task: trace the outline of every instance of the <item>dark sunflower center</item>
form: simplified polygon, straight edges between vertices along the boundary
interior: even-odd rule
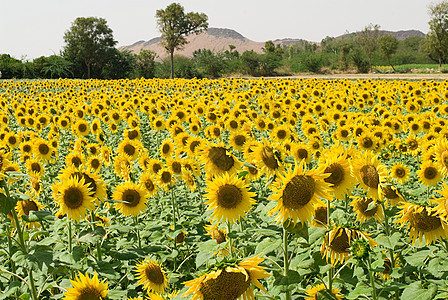
[[[213,135],[217,137],[219,137],[221,133],[220,129],[216,127],[214,128],[213,129]]]
[[[362,214],[363,215],[367,217],[371,217],[374,216],[378,209],[378,207],[376,204],[375,206],[368,209],[369,204],[373,202],[373,199],[371,198],[364,197],[357,203],[357,207],[358,209]]]
[[[327,208],[323,206],[320,206],[315,209],[314,217],[315,221],[322,225],[326,225],[327,223]]]
[[[405,170],[401,168],[399,168],[395,170],[395,173],[398,178],[403,178],[406,174]]]
[[[102,299],[100,292],[101,291],[99,291],[92,287],[88,287],[83,289],[82,289],[79,295],[76,299],[81,300],[98,300]]]
[[[281,131],[280,129],[277,133],[277,137],[280,139],[285,139],[287,135],[287,132],[286,131],[282,129]]]
[[[393,190],[390,186],[386,186],[383,188],[383,192],[386,198],[389,199],[394,199],[398,197],[399,197],[399,196],[394,189]]]
[[[258,169],[255,167],[250,167],[252,166],[248,167],[248,170],[250,174],[255,175],[258,173]]]
[[[66,206],[71,209],[75,209],[82,206],[84,201],[83,193],[82,192],[79,188],[75,187],[71,187],[66,190],[65,191],[64,195],[63,200]]]
[[[39,163],[35,162],[31,164],[31,170],[37,173],[40,173],[41,171],[41,167]]]
[[[195,140],[196,141],[193,141],[191,142],[189,147],[192,152],[194,152],[196,147],[200,145],[200,142]]]
[[[279,165],[272,148],[270,147],[263,147],[262,151],[261,152],[261,157],[263,161],[264,164],[270,169],[274,170],[280,167],[279,166]]]
[[[236,135],[234,139],[235,144],[238,146],[242,146],[246,141],[246,139],[244,135]]]
[[[441,227],[441,221],[438,215],[428,215],[426,208],[423,211],[419,212],[413,212],[411,215],[410,220],[411,226],[419,231],[427,232],[435,230]]]
[[[79,124],[78,129],[80,132],[86,132],[87,130],[87,126],[84,124]]]
[[[233,120],[232,119],[229,123],[230,127],[233,129],[237,129],[239,124],[238,123],[237,121]]]
[[[24,153],[25,152],[27,153],[31,152],[31,146],[27,144],[25,145],[24,145],[22,149]]]
[[[341,136],[344,138],[348,137],[349,133],[347,130],[341,130]]]
[[[392,269],[392,264],[390,259],[389,258],[385,258],[384,260],[383,258],[383,265],[384,269],[382,273],[385,274],[390,274]]]
[[[299,209],[308,204],[311,200],[314,194],[315,190],[315,183],[314,179],[310,176],[306,175],[296,175],[287,183],[285,188],[284,188],[282,197],[284,206],[289,209]]]
[[[100,167],[100,161],[97,159],[93,159],[91,162],[91,167],[96,170],[97,169]]]
[[[236,186],[230,184],[226,184],[226,185],[220,187],[217,194],[218,201],[218,205],[226,209],[231,209],[236,208],[243,199],[243,196],[241,190]]]
[[[166,171],[164,171],[161,175],[161,179],[163,183],[170,183],[171,181],[171,177],[172,177],[170,172]]]
[[[123,149],[124,151],[127,155],[132,156],[135,154],[136,150],[134,146],[130,144],[126,144]]]
[[[437,169],[433,167],[427,167],[426,169],[425,167],[424,174],[424,178],[425,178],[429,180],[430,180],[434,179],[437,175]]]
[[[159,164],[154,164],[152,168],[154,172],[154,173],[158,173],[162,168],[163,167]]]
[[[153,181],[149,179],[145,181],[145,186],[147,190],[151,192],[152,191],[153,191],[155,187],[153,182],[151,182]]]
[[[228,272],[224,269],[216,279],[210,279],[201,283],[200,290],[204,300],[236,300],[249,288],[250,284],[250,278],[247,278],[247,281],[245,275],[239,272]]]
[[[168,154],[170,152],[171,148],[169,144],[164,144],[162,148],[163,155],[164,154]]]
[[[73,165],[77,168],[81,165],[82,162],[80,158],[78,157],[72,157],[71,161]]]
[[[297,155],[299,159],[299,160],[306,159],[308,156],[308,151],[305,149],[298,149],[297,151]]]
[[[181,173],[182,167],[181,163],[180,163],[176,161],[177,162],[173,162],[171,166],[173,171],[175,174],[179,174]]]
[[[371,148],[373,145],[373,141],[368,137],[366,137],[362,139],[362,144],[364,148]]]
[[[349,238],[345,229],[341,228],[339,228],[337,232],[333,235],[335,236],[329,245],[332,251],[336,252],[337,253],[345,253],[349,251],[350,246],[350,242]],[[329,237],[329,234],[327,234],[327,237]]]
[[[371,188],[377,189],[379,184],[379,175],[375,167],[371,165],[364,165],[360,170],[361,177],[364,184]]]
[[[11,135],[8,139],[8,142],[12,145],[16,144],[17,140],[16,137],[12,136]]]
[[[234,159],[226,153],[226,149],[222,147],[211,147],[208,153],[208,157],[216,167],[217,167],[222,171],[229,171],[234,165]]]
[[[330,173],[331,175],[323,180],[326,182],[332,184],[334,188],[338,186],[343,182],[345,174],[343,167],[339,164],[338,163],[334,163],[332,164],[326,168],[325,173]]]
[[[448,151],[444,151],[442,155],[442,161],[445,167],[448,167]]]
[[[140,196],[139,192],[133,189],[128,189],[124,191],[122,195],[122,201],[124,201],[126,206],[133,207],[137,206],[140,202]]]
[[[149,264],[145,269],[145,274],[147,278],[150,282],[155,284],[157,285],[161,285],[163,284],[165,280],[162,272],[160,267],[154,264]]]
[[[32,211],[38,211],[38,207],[34,201],[30,200],[24,200],[26,201],[22,201],[21,206],[22,204],[22,209],[25,215],[29,215],[29,212]]]

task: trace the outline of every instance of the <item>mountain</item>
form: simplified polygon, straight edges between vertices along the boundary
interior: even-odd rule
[[[182,50],[176,50],[175,53],[189,57],[192,57],[194,51],[200,49],[209,49],[216,52],[229,50],[229,45],[235,45],[235,50],[241,53],[247,50],[253,50],[258,53],[262,53],[265,42],[255,42],[245,37],[236,31],[231,29],[221,28],[207,28],[209,29],[197,35],[190,35],[186,37],[188,42]],[[160,60],[168,56],[167,51],[160,45],[161,37],[156,37],[146,41],[141,40],[131,45],[121,47],[120,49],[126,49],[138,54],[142,49],[153,50],[158,56]],[[417,30],[395,31],[396,32],[379,30],[381,33],[395,35],[397,39],[402,40],[414,36],[426,36],[423,32]],[[305,42],[305,40],[299,39],[285,38],[273,40],[274,44],[288,46],[299,43]],[[357,33],[348,33],[335,38],[342,38],[351,36]]]
[[[265,43],[252,41],[234,30],[222,28],[208,28],[207,30],[197,35],[190,35],[186,37],[188,42],[182,50],[176,50],[175,54],[185,55],[183,56],[191,57],[194,51],[200,49],[209,49],[216,52],[229,50],[229,45],[235,45],[235,50],[241,53],[247,50],[253,50],[258,53],[262,53]],[[131,45],[121,47],[121,49],[126,49],[136,53],[138,53],[143,49],[155,51],[160,58],[164,58],[168,56],[165,49],[160,45],[161,37],[157,37],[146,41],[139,41]],[[278,39],[273,41],[275,45],[289,45],[303,42],[303,40],[286,38],[287,39]]]

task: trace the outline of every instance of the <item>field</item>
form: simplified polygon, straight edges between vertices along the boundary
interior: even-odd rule
[[[448,82],[417,78],[412,81],[400,80],[296,78],[285,79],[231,79],[216,80],[115,80],[0,81],[0,88],[0,292],[0,299],[365,299],[448,299],[448,186],[445,182],[448,171]]]

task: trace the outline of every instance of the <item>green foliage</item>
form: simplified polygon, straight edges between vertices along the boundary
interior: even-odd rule
[[[374,25],[372,24],[368,24],[362,31],[357,34],[357,41],[360,46],[366,54],[368,58],[369,63],[369,67],[371,70],[372,66],[372,56],[374,52],[377,48],[377,41],[379,37],[379,30],[380,26],[378,24]]]
[[[442,62],[446,61],[448,57],[448,1],[444,0],[444,1],[437,3],[429,5],[429,13],[431,18],[429,22],[429,31],[426,37],[425,49],[429,54],[437,59],[439,64],[440,69]]]
[[[23,65],[21,61],[12,57],[8,54],[3,54],[1,55],[0,56],[0,66],[1,78],[3,79],[22,78],[23,74]]]
[[[156,12],[157,25],[162,35],[162,44],[170,55],[171,61],[171,73],[170,77],[174,79],[174,67],[173,62],[174,50],[183,48],[182,47],[187,43],[186,36],[192,34],[197,34],[208,28],[208,17],[203,13],[198,13],[190,12],[185,15],[184,7],[177,3],[172,3],[164,9],[158,10]]]
[[[196,69],[194,64],[192,60],[187,57],[180,55],[174,55],[173,59],[174,63],[174,76],[177,78],[184,78],[189,79],[197,77],[199,79],[200,75]],[[161,62],[155,63],[155,76],[158,78],[171,78],[171,63],[169,59],[165,59]]]
[[[390,35],[384,35],[379,38],[378,39],[378,46],[383,55],[387,58],[389,65],[395,70],[393,66],[390,61],[390,57],[395,53],[398,47],[398,41],[394,36]]]
[[[216,54],[212,51],[208,49],[201,49],[194,51],[192,60],[198,72],[203,76],[200,77],[205,77],[216,78],[220,77],[224,71],[225,65],[224,55],[221,53]]]
[[[155,65],[155,58],[156,54],[153,51],[149,50],[141,50],[137,56],[136,55],[136,60],[135,65],[138,78],[139,77],[148,78],[152,78],[154,77]]]
[[[91,76],[100,77],[102,68],[110,57],[114,57],[114,52],[117,41],[114,41],[112,29],[108,27],[106,20],[102,18],[90,17],[85,18],[79,17],[73,22],[71,28],[64,33],[64,40],[66,44],[63,51],[63,57],[78,67],[78,71],[77,76],[91,78]]]
[[[71,63],[62,57],[56,55],[52,55],[45,61],[44,66],[42,70],[46,76],[49,76],[49,78],[62,78],[66,77],[73,76],[73,73],[71,71]]]

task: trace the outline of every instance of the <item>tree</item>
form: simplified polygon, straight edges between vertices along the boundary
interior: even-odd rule
[[[139,77],[149,78],[153,78],[154,76],[155,62],[156,53],[150,50],[144,50],[144,49],[140,51],[140,52],[136,57],[136,67]]]
[[[200,49],[193,52],[193,61],[196,65],[198,70],[202,75],[207,77],[218,78],[222,73],[225,67],[224,62],[224,58],[222,53],[215,54],[215,53],[208,49]]]
[[[397,50],[398,46],[398,41],[396,37],[392,35],[382,35],[378,40],[378,46],[381,51],[383,54],[387,59],[389,64],[392,68],[395,72],[396,71],[394,67],[391,63],[390,58]]]
[[[359,34],[358,32],[357,38],[358,42],[361,47],[365,52],[367,55],[369,62],[369,68],[371,71],[372,67],[372,56],[377,47],[377,41],[380,35],[379,30],[380,26],[378,25],[368,24]]]
[[[53,55],[49,57],[48,57],[43,68],[43,72],[48,76],[51,78],[58,78],[67,77],[74,74],[71,71],[71,63],[62,57],[57,55]]]
[[[442,61],[447,58],[448,50],[448,2],[445,0],[439,3],[429,5],[429,14],[431,18],[429,22],[429,31],[426,37],[426,48],[429,53],[437,57],[439,65],[439,69],[441,69]]]
[[[208,17],[203,13],[198,13],[190,12],[185,14],[184,9],[180,4],[172,3],[164,10],[162,9],[156,11],[157,26],[162,34],[162,45],[170,55],[171,67],[171,73],[170,78],[174,78],[174,51],[180,49],[188,43],[185,37],[191,34],[197,34],[208,28]]]
[[[106,62],[106,60],[115,50],[114,46],[118,43],[114,39],[112,29],[109,28],[105,19],[93,17],[78,17],[72,24],[69,30],[64,33],[64,40],[66,45],[63,51],[63,56],[68,60],[74,64],[80,64],[84,67],[88,78],[91,78],[92,69],[96,68],[96,76],[101,75],[101,69]]]

